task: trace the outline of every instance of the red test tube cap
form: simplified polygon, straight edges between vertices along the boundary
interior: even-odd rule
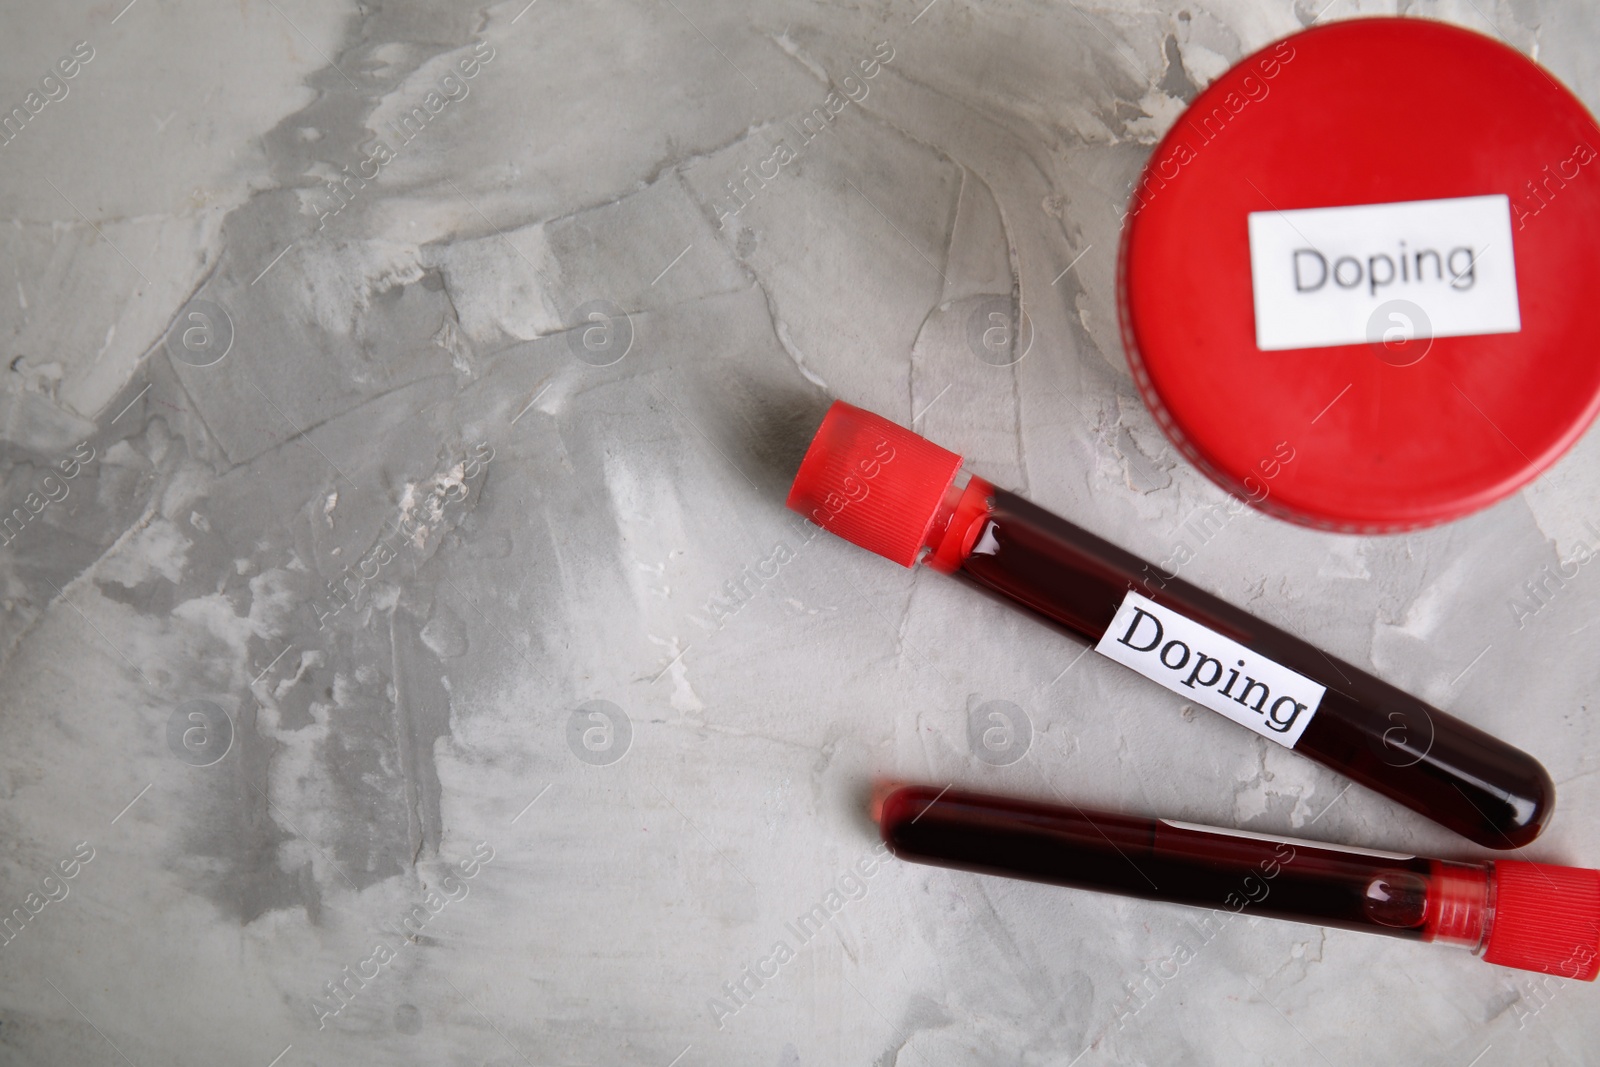
[[[1496,861],[1494,916],[1483,957],[1489,963],[1589,981],[1600,975],[1600,871],[1589,869],[1516,861]]]
[[[913,566],[962,463],[961,457],[882,417],[837,400],[825,416],[797,472],[786,505],[828,531],[906,567]]]

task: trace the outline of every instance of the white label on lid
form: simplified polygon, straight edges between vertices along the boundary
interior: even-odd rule
[[[1176,693],[1222,715],[1286,747],[1293,748],[1319,706],[1325,687],[1174,611],[1130,590],[1095,650],[1153,680]]]
[[[1257,347],[1270,351],[1362,343],[1520,332],[1521,327],[1508,196],[1492,195],[1437,200],[1250,213],[1248,219]]]

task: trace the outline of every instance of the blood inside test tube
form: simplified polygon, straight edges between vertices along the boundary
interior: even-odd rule
[[[946,510],[950,516],[929,561],[990,592],[1025,606],[1071,632],[1096,642],[1106,633],[1130,584],[1151,599],[1326,686],[1327,692],[1294,749],[1490,848],[1511,849],[1530,842],[1540,832],[1553,804],[1553,786],[1545,769],[1532,757],[1188,583],[1160,574],[1139,558],[1013,494],[973,477]]]
[[[908,786],[888,794],[880,813],[882,837],[900,858],[1059,885],[1212,908],[1375,932],[1413,940],[1432,940],[1441,932],[1463,941],[1461,921],[1443,922],[1461,908],[1440,907],[1445,895],[1430,893],[1437,877],[1454,899],[1469,896],[1474,885],[1480,912],[1485,903],[1486,877],[1481,869],[1439,871],[1444,862],[1422,858],[1339,851],[1196,828],[1151,818],[1052,806],[1023,801]],[[1475,948],[1481,928],[1469,937]],[[1430,900],[1436,913],[1430,926]]]

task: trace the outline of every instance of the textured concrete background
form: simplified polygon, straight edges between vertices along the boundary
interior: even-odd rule
[[[1367,539],[1318,534],[1248,512],[1198,537],[1192,519],[1227,499],[1168,448],[1133,390],[1115,332],[1113,277],[1119,210],[1149,148],[1195,91],[1244,53],[1312,22],[1396,9],[1340,0],[1074,4],[1063,0],[730,4],[685,0],[455,4],[75,0],[3,15],[0,104],[29,114],[0,152],[1,511],[25,510],[0,549],[0,910],[24,914],[0,948],[0,1061],[23,1064],[763,1064],[1435,1063],[1492,1065],[1600,1061],[1593,989],[1499,970],[1447,949],[1249,918],[1209,926],[1200,912],[877,861],[862,796],[878,772],[1434,855],[1477,855],[1465,841],[1169,694],[1038,624],[931,573],[911,573],[793,523],[781,506],[796,429],[830,394],[882,412],[966,453],[976,471],[1156,560],[1188,547],[1187,577],[1535,753],[1560,785],[1559,812],[1531,858],[1600,863],[1600,664],[1594,654],[1600,440],[1592,433],[1538,484],[1483,514],[1423,534]],[[1600,106],[1600,18],[1585,0],[1466,0],[1400,7],[1502,36]],[[1020,297],[1031,328],[986,346],[971,325]],[[980,743],[996,709],[1015,727],[998,750]],[[798,937],[793,923],[820,904],[827,928]]]

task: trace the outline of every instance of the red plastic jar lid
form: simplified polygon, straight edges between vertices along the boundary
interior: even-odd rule
[[[1367,532],[1406,529],[1454,519],[1495,502],[1529,482],[1577,440],[1600,410],[1600,356],[1594,316],[1600,312],[1600,129],[1579,101],[1540,67],[1501,43],[1460,28],[1419,19],[1391,18],[1340,22],[1292,36],[1240,62],[1199,96],[1157,147],[1132,195],[1124,225],[1119,284],[1124,343],[1143,397],[1176,447],[1224,488],[1281,517],[1322,528]]]

